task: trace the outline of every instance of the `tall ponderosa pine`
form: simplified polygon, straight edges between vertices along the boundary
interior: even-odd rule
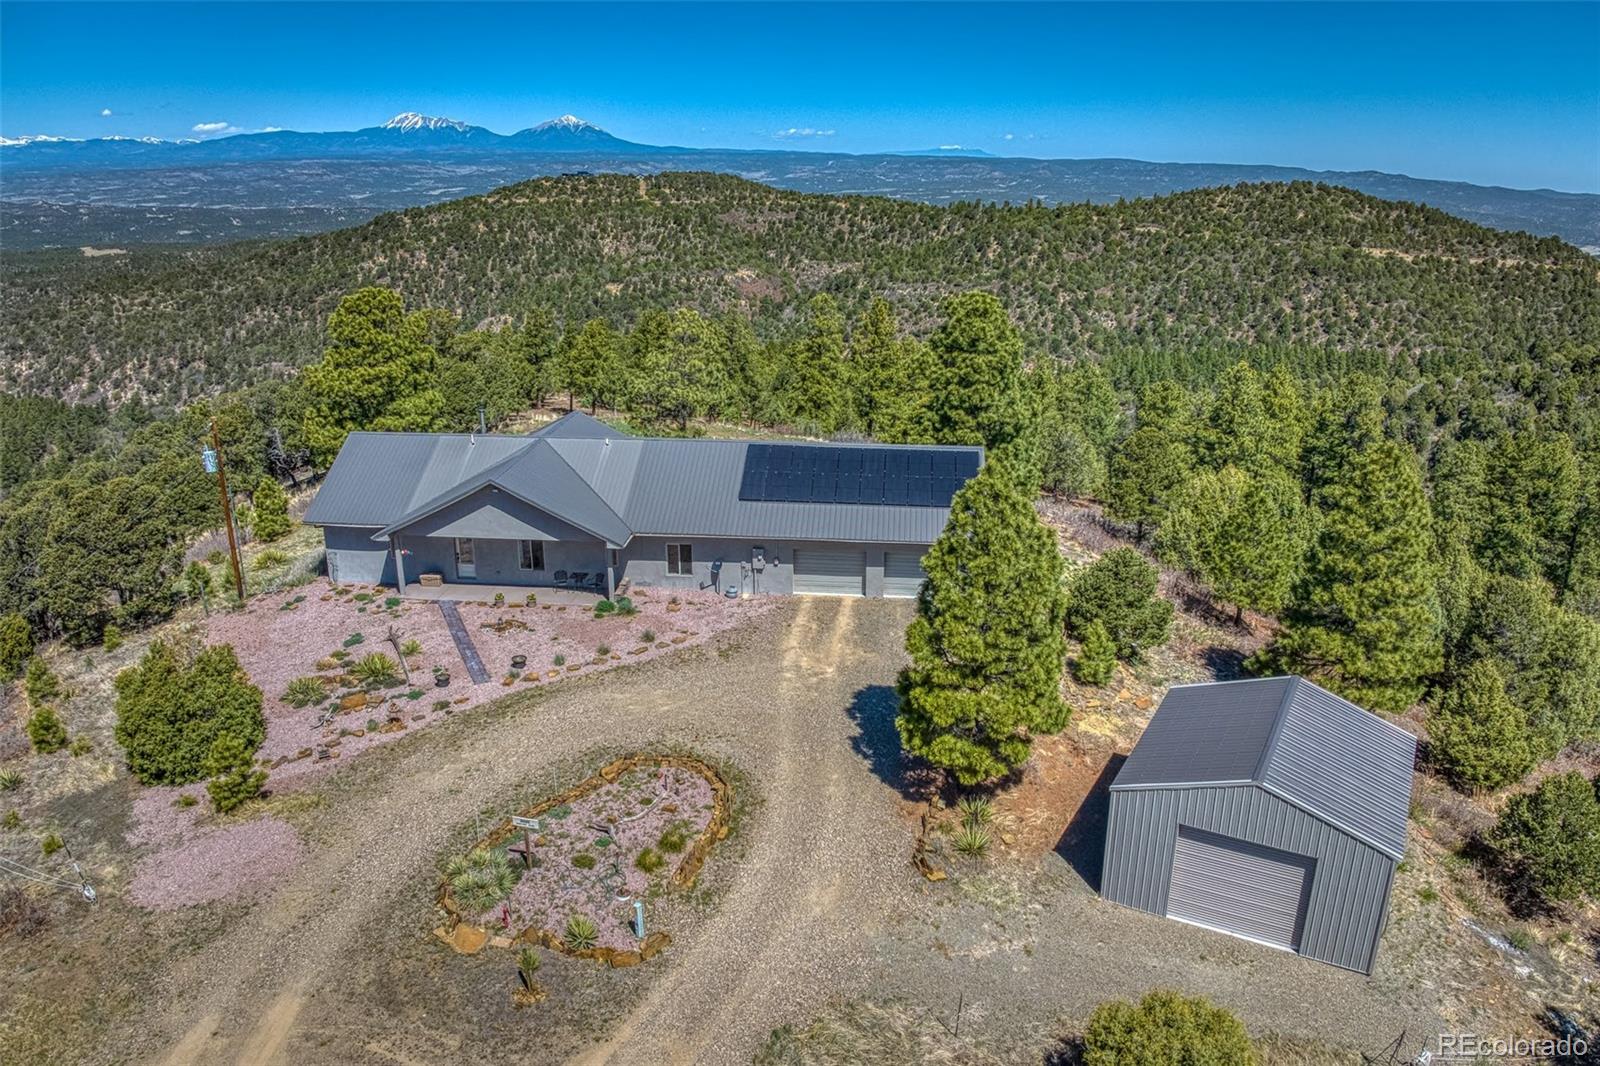
[[[429,318],[420,312],[407,313],[399,293],[387,289],[366,287],[343,298],[328,320],[328,345],[321,360],[301,372],[313,400],[304,417],[305,434],[318,464],[329,466],[350,432],[357,430],[431,431],[439,428],[442,398],[437,386],[435,349],[428,343]]]
[[[1512,703],[1499,670],[1490,660],[1478,660],[1455,677],[1428,719],[1429,746],[1432,759],[1457,785],[1472,791],[1497,789],[1520,780],[1535,765],[1535,755],[1526,714]]]
[[[998,299],[988,292],[970,292],[946,298],[941,305],[943,320],[928,342],[938,368],[929,406],[931,434],[938,443],[980,445],[993,449],[1016,441],[1027,433],[1028,408],[1023,397],[1023,340]]]
[[[807,307],[807,324],[803,335],[789,346],[785,388],[785,401],[790,417],[798,424],[812,426],[824,433],[831,433],[848,422],[851,416],[845,361],[845,322],[834,300],[824,293],[812,298]]]
[[[1195,466],[1195,454],[1190,442],[1196,435],[1192,397],[1178,384],[1160,380],[1147,389],[1139,399],[1134,432],[1121,443],[1110,461],[1106,507],[1112,517],[1135,524],[1135,541],[1142,542],[1147,531],[1165,515],[1175,494],[1182,488]]]
[[[603,319],[592,319],[568,334],[556,359],[557,368],[555,376],[559,386],[569,392],[569,410],[575,400],[580,400],[596,414],[602,400],[614,398],[618,390],[621,371],[620,340],[609,324]]]
[[[1054,539],[1002,463],[992,460],[954,498],[948,524],[923,561],[928,577],[918,599],[918,615],[906,633],[912,664],[900,674],[898,730],[907,750],[952,773],[962,785],[970,786],[1004,776],[1027,760],[1033,734],[1058,732],[1069,713],[1058,694],[1065,654],[1063,564]]]
[[[649,422],[670,422],[685,430],[690,419],[704,415],[724,394],[728,385],[724,374],[727,366],[726,336],[718,324],[708,320],[692,309],[682,308],[672,313],[652,312],[641,319],[630,337],[632,368],[627,406],[629,413]]]
[[[850,335],[850,376],[855,388],[856,422],[868,436],[891,443],[917,443],[924,439],[929,383],[929,362],[927,348],[912,338],[899,338],[896,320],[888,301],[877,297],[860,317]]]
[[[255,513],[255,534],[260,540],[269,542],[279,539],[288,533],[291,527],[288,511],[288,498],[282,487],[275,478],[269,475],[263,475],[252,494]]]
[[[1318,537],[1287,613],[1283,633],[1256,661],[1256,669],[1303,674],[1365,707],[1399,713],[1419,698],[1427,681],[1443,664],[1430,515],[1415,459],[1393,441],[1377,441],[1343,463],[1343,476],[1323,487],[1323,512]]]

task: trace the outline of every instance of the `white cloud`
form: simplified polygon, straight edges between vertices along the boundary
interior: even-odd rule
[[[282,127],[270,126],[266,126],[261,128],[258,132],[265,133],[279,132],[282,131]]]
[[[203,134],[209,134],[239,132],[239,128],[226,121],[217,121],[213,122],[203,122],[195,124],[192,128],[192,132]]]
[[[100,113],[102,117],[108,117],[112,116],[113,112],[110,108],[103,108]]]
[[[781,139],[794,138],[827,137],[835,135],[836,130],[830,129],[800,128],[792,127],[785,130],[777,131],[774,136]]]
[[[1003,135],[1003,139],[1007,141],[1011,141],[1015,138],[1015,134],[1008,132]]]

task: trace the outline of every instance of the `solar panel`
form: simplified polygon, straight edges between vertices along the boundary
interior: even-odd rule
[[[739,493],[740,500],[936,507],[948,507],[952,496],[978,470],[979,460],[976,452],[955,449],[790,445],[753,442],[747,446]]]

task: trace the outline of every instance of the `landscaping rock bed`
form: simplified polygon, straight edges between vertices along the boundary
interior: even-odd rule
[[[456,902],[448,880],[440,887],[440,904],[451,917],[451,926],[440,935],[457,944],[464,928],[471,942],[482,943],[479,931],[505,934],[490,942],[535,943],[579,957],[595,958],[615,966],[631,965],[650,957],[668,942],[663,934],[654,933],[641,944],[631,927],[634,900],[645,900],[648,926],[650,900],[669,888],[692,885],[711,847],[727,833],[732,794],[714,769],[689,757],[637,755],[616,760],[585,781],[522,812],[521,817],[538,818],[539,829],[523,829],[505,821],[473,847],[505,854],[519,877],[509,895],[483,912],[468,912]],[[593,923],[596,934],[592,945],[570,943],[566,925],[575,917]],[[521,854],[531,841],[532,865]]]
[[[271,769],[273,784],[280,788],[301,776],[338,765],[361,751],[513,691],[656,657],[677,648],[695,646],[772,608],[772,600],[728,600],[709,590],[642,590],[631,597],[637,614],[596,618],[592,609],[577,605],[463,602],[458,609],[492,677],[484,684],[471,683],[436,603],[395,597],[391,588],[321,582],[254,599],[243,610],[214,613],[207,622],[207,642],[232,644],[252,681],[264,690],[268,734],[258,754]],[[386,637],[392,626],[404,640],[418,641],[423,651],[406,659],[411,682],[357,694],[349,670],[365,654],[397,655]],[[326,700],[297,709],[282,699],[291,682],[304,677],[319,677],[330,695]],[[524,669],[512,671],[512,658],[525,655]],[[439,668],[450,675],[447,685],[435,683]]]
[[[144,789],[135,801],[134,823],[126,838],[130,845],[152,846],[157,850],[141,859],[127,889],[128,898],[137,905],[156,910],[171,910],[265,891],[299,863],[305,850],[296,831],[283,820],[268,816],[234,824],[207,828],[197,823],[210,810],[203,786],[163,787]],[[190,796],[196,801],[187,807],[179,804],[179,796]]]

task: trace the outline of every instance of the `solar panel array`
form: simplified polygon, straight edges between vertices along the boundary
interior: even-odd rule
[[[813,446],[755,443],[747,446],[739,495],[740,500],[817,503],[948,507],[955,492],[978,472],[979,458],[977,452],[948,449],[911,449]]]

